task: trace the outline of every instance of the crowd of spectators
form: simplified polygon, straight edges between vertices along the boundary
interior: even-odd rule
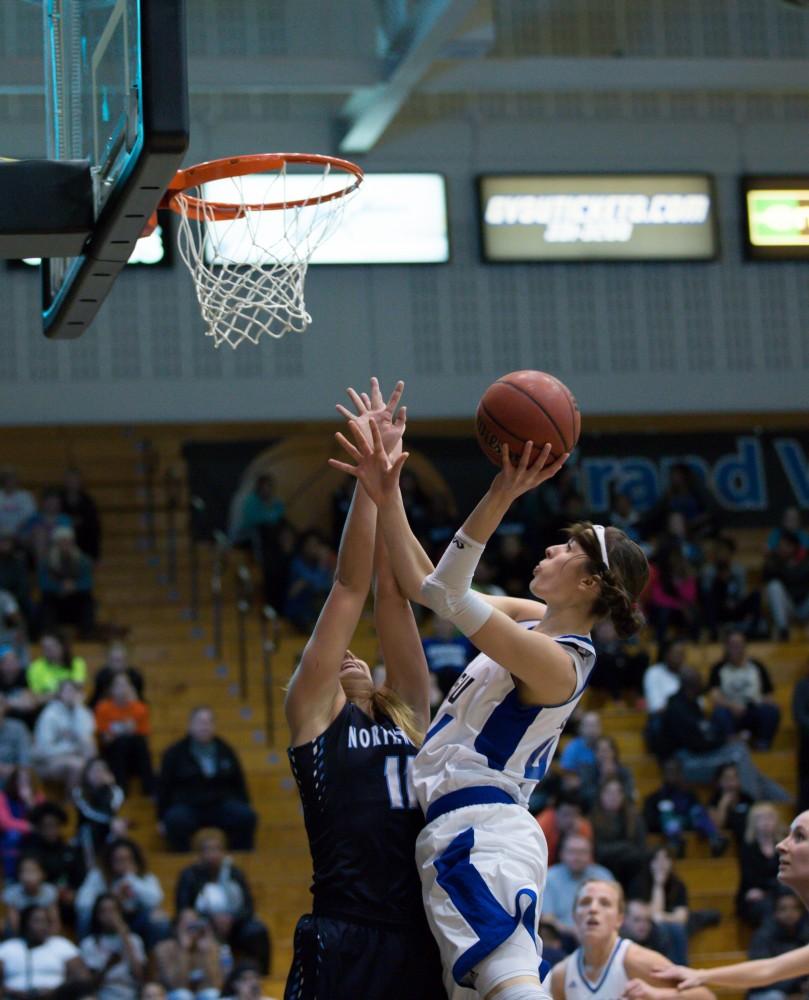
[[[271,956],[268,929],[256,916],[249,881],[227,850],[252,848],[257,820],[236,751],[216,733],[214,711],[203,705],[190,712],[187,735],[166,749],[159,767],[153,771],[147,691],[143,675],[129,663],[125,647],[114,642],[102,667],[95,672],[91,697],[85,702],[88,669],[84,660],[73,655],[64,636],[49,631],[41,636],[37,654],[24,669],[10,646],[2,654],[3,691],[0,695],[0,847],[4,876],[1,963],[3,992],[123,1000],[154,994],[174,1000],[228,996],[261,997],[260,977],[269,971]],[[194,850],[197,856],[179,874],[173,896],[167,895],[122,812],[126,795],[133,780],[154,800],[157,824],[171,850]]]
[[[203,705],[191,712],[187,733],[153,764],[149,694],[143,674],[129,662],[125,643],[115,642],[91,678],[84,658],[73,654],[64,627],[83,639],[96,633],[93,572],[103,552],[99,512],[72,468],[60,488],[45,489],[37,502],[8,469],[0,474],[0,849],[5,877],[0,973],[5,991],[55,992],[64,997],[98,996],[103,1000],[211,1000],[222,995],[256,999],[270,963],[270,935],[255,913],[249,881],[226,851],[252,849],[258,824],[237,753],[216,732],[214,711]],[[593,631],[599,661],[591,686],[603,697],[645,711],[644,740],[661,765],[660,786],[642,797],[615,740],[602,733],[599,712],[586,712],[531,804],[548,842],[550,864],[542,915],[546,957],[562,957],[578,945],[571,911],[576,888],[587,878],[615,878],[627,893],[625,936],[685,963],[690,935],[719,919],[715,911],[694,909],[676,868],[695,832],[715,857],[734,852],[740,863],[735,912],[754,932],[750,955],[762,957],[809,941],[806,917],[777,887],[775,850],[786,792],[757,766],[753,754],[772,747],[781,719],[769,668],[747,649],[752,640],[789,638],[809,617],[809,536],[796,509],[789,509],[767,539],[755,586],[699,477],[683,464],[672,468],[668,488],[651,511],[637,511],[629,491],[615,490],[608,521],[628,532],[648,553],[653,572],[643,600],[650,631],[639,640],[621,641],[607,621]],[[302,635],[311,629],[332,581],[337,545],[354,483],[347,480],[332,498],[332,532],[294,532],[270,475],[262,475],[235,514],[232,541],[251,548],[264,575],[264,596]],[[486,593],[525,596],[537,555],[573,520],[591,517],[572,468],[567,467],[541,491],[522,498],[506,518],[479,566],[474,585]],[[125,818],[124,802],[134,787],[154,800],[157,827],[169,850],[197,853],[167,895]],[[433,559],[440,555],[458,523],[448,494],[429,495],[406,469],[401,488],[411,525]],[[475,653],[471,643],[438,618],[420,620],[437,706]],[[799,739],[800,808],[809,807],[809,675],[795,687],[794,710]],[[705,673],[694,668],[699,643],[722,640],[722,653]]]

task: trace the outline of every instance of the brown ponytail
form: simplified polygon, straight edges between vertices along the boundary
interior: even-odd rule
[[[610,618],[620,638],[628,638],[640,629],[646,621],[637,603],[648,581],[649,568],[647,559],[641,548],[622,531],[614,526],[606,527],[606,540],[609,568],[604,564],[592,524],[588,522],[579,522],[569,529],[570,536],[576,539],[588,558],[590,572],[598,577],[601,583],[600,592],[593,605],[592,612],[597,619]]]

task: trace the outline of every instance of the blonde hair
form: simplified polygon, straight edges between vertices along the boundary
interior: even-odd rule
[[[626,911],[626,901],[624,891],[619,882],[607,879],[586,878],[579,886],[575,894],[573,908],[575,909],[582,894],[588,885],[595,884],[605,884],[609,886],[614,890],[616,895],[618,912],[622,914]]]
[[[410,705],[399,695],[389,687],[381,687],[375,689],[372,696],[372,702],[375,719],[382,715],[390,719],[407,737],[414,746],[419,747],[423,742],[425,733],[418,724],[416,714]]]
[[[745,827],[744,841],[747,843],[753,843],[756,839],[756,823],[759,817],[764,814],[769,812],[776,818],[776,828],[774,836],[775,841],[780,839],[786,834],[786,828],[775,806],[771,802],[762,801],[754,804],[749,810]]]

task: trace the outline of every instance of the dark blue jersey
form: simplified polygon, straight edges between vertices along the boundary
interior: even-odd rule
[[[292,770],[298,784],[313,863],[313,913],[368,922],[401,925],[424,919],[420,885],[414,857],[415,839],[425,823],[412,789],[412,764],[416,750],[404,733],[387,718],[375,720],[348,701],[330,727],[312,742],[288,750]]]

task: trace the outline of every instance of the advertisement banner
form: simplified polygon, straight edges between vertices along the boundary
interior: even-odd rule
[[[809,429],[797,431],[619,434],[584,434],[572,459],[578,488],[593,515],[606,516],[615,489],[625,490],[640,513],[650,511],[666,489],[670,467],[681,462],[692,467],[708,489],[723,526],[764,526],[776,525],[784,508],[792,505],[809,512]],[[188,466],[190,493],[205,502],[205,514],[194,524],[196,537],[209,537],[212,529],[226,530],[231,500],[258,468],[266,468],[277,480],[279,494],[290,504],[301,504],[312,491],[328,506],[328,497],[341,478],[326,466],[326,455],[336,452],[323,434],[322,453],[305,446],[314,436],[302,434],[300,439],[230,442],[196,442],[185,445],[183,453]],[[470,431],[470,437],[406,435],[411,469],[429,470],[430,483],[442,483],[455,500],[461,517],[471,509],[491,480],[495,470],[482,454]],[[312,524],[327,531],[329,525]],[[262,467],[262,454],[268,458]]]

